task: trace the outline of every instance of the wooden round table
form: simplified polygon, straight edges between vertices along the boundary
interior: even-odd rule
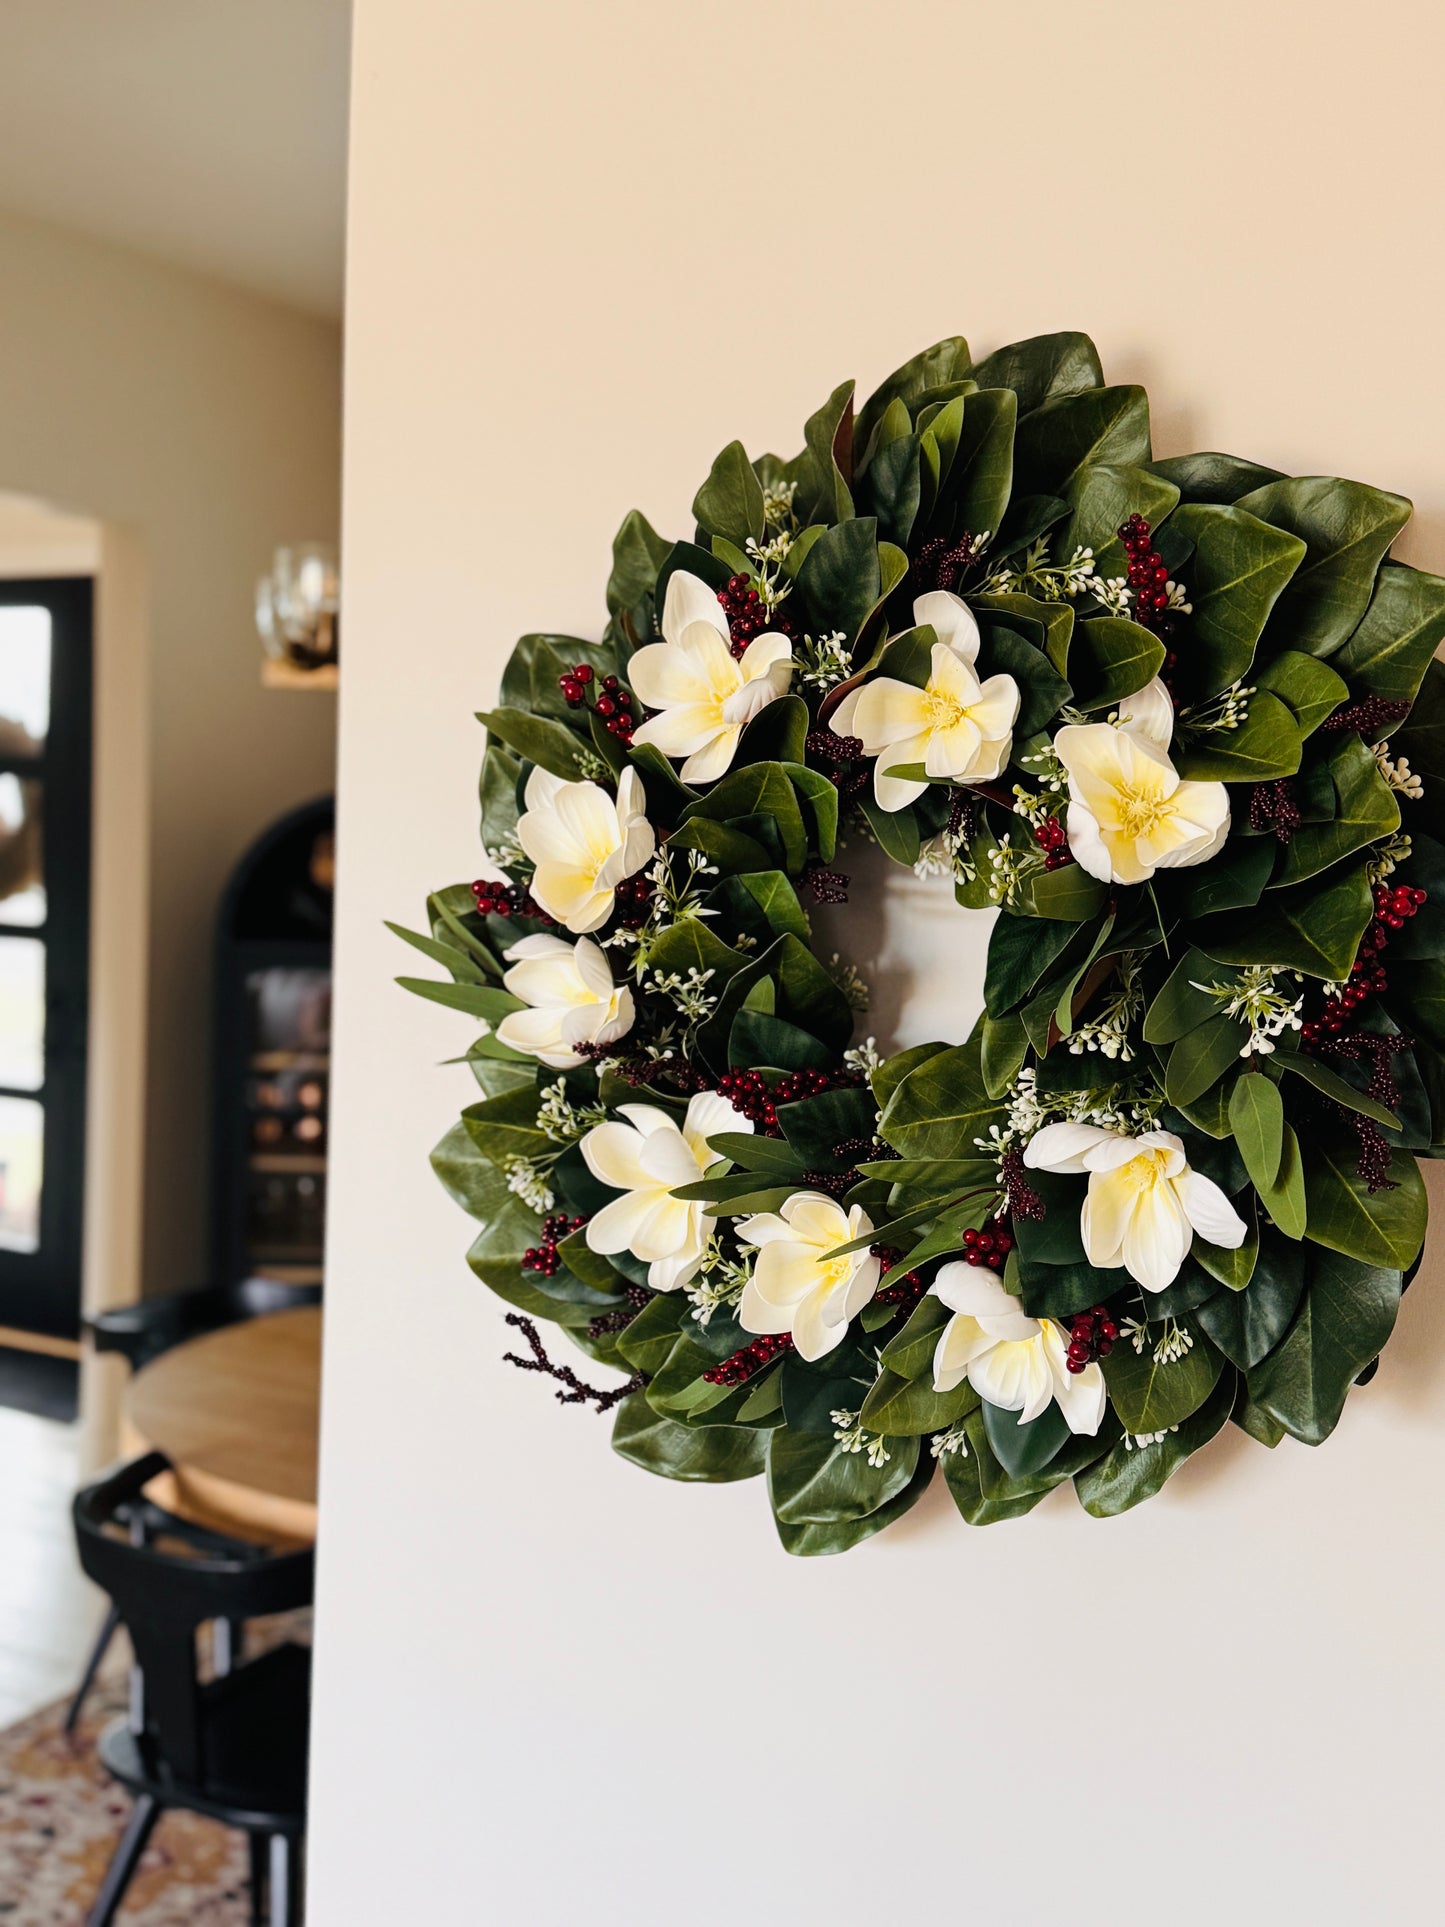
[[[322,1320],[319,1308],[303,1307],[257,1317],[181,1344],[143,1368],[130,1383],[124,1411],[131,1450],[160,1449],[171,1459],[175,1471],[149,1488],[158,1503],[198,1521],[265,1542],[307,1544],[316,1537],[317,1451]]]

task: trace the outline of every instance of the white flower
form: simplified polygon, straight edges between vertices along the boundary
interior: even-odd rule
[[[835,734],[861,738],[866,755],[875,757],[874,790],[880,809],[899,811],[925,793],[927,782],[890,777],[890,768],[921,763],[930,778],[977,782],[992,781],[1008,763],[1021,698],[1013,678],[999,673],[980,683],[974,669],[979,647],[978,624],[964,600],[948,592],[935,591],[913,602],[914,623],[933,627],[936,637],[927,684],[922,688],[892,677],[879,676],[847,695],[830,721]]]
[[[1101,881],[1135,884],[1148,880],[1158,867],[1187,867],[1207,861],[1223,846],[1230,828],[1229,796],[1223,783],[1181,780],[1156,734],[1164,719],[1156,714],[1149,690],[1128,699],[1142,719],[1119,727],[1106,723],[1067,725],[1054,738],[1054,750],[1068,774],[1070,798],[1067,814],[1068,841],[1076,862]]]
[[[696,1274],[707,1250],[710,1222],[704,1219],[702,1203],[675,1198],[674,1190],[696,1183],[717,1157],[706,1142],[709,1135],[730,1131],[750,1133],[754,1127],[720,1093],[704,1092],[691,1097],[681,1129],[665,1111],[647,1104],[623,1104],[617,1108],[626,1122],[609,1121],[596,1127],[581,1140],[581,1151],[590,1171],[600,1182],[621,1193],[590,1218],[584,1231],[588,1248],[607,1256],[626,1251],[649,1264],[648,1283],[655,1292],[679,1289]]]
[[[1081,1217],[1081,1235],[1089,1263],[1104,1270],[1122,1267],[1147,1291],[1162,1292],[1173,1282],[1197,1232],[1210,1243],[1233,1250],[1241,1246],[1247,1227],[1217,1183],[1189,1167],[1180,1137],[1157,1128],[1132,1137],[1089,1124],[1060,1121],[1038,1131],[1023,1151],[1026,1166],[1060,1173],[1089,1174],[1088,1190]]]
[[[954,1389],[965,1377],[980,1397],[996,1407],[1020,1412],[1020,1422],[1031,1422],[1056,1399],[1072,1433],[1097,1434],[1105,1408],[1105,1382],[1098,1364],[1090,1364],[1078,1375],[1067,1372],[1068,1333],[1058,1321],[1028,1317],[993,1272],[956,1261],[940,1268],[931,1290],[955,1314],[942,1330],[934,1354],[934,1390],[941,1393]]]
[[[850,1320],[872,1299],[880,1277],[880,1261],[865,1247],[839,1254],[836,1248],[873,1231],[871,1219],[856,1204],[847,1213],[827,1195],[805,1191],[792,1195],[777,1214],[765,1212],[742,1221],[737,1228],[739,1237],[760,1248],[753,1274],[743,1294],[738,1315],[744,1329],[759,1334],[791,1333],[799,1356],[810,1361],[823,1356],[843,1341]]]
[[[698,577],[680,569],[668,581],[661,626],[664,640],[641,648],[630,659],[627,672],[633,690],[646,706],[659,712],[635,730],[633,742],[652,745],[671,758],[686,757],[680,774],[686,782],[704,782],[719,778],[731,767],[743,726],[790,687],[793,649],[787,636],[767,630],[746,647],[740,660],[733,657],[727,620],[713,590]]]
[[[630,989],[614,985],[605,952],[585,937],[574,946],[554,936],[538,934],[524,938],[504,952],[513,967],[504,973],[503,985],[531,1008],[508,1014],[497,1026],[496,1036],[508,1047],[534,1056],[553,1069],[572,1069],[587,1061],[577,1045],[611,1043],[631,1029],[635,1012]]]
[[[616,885],[641,869],[652,859],[656,839],[645,813],[645,794],[636,770],[625,768],[618,781],[616,801],[602,787],[590,782],[568,782],[537,767],[530,773],[524,793],[525,811],[517,823],[517,842],[536,866],[530,889],[538,905],[577,935],[598,930],[612,914]]]

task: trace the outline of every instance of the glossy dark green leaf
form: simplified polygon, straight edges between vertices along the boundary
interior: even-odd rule
[[[931,1373],[909,1380],[885,1368],[863,1402],[861,1422],[870,1430],[887,1436],[917,1438],[946,1429],[977,1403],[977,1396],[966,1382],[943,1394],[933,1391]]]
[[[1070,676],[1077,705],[1084,710],[1112,710],[1155,678],[1164,661],[1165,647],[1151,632],[1124,618],[1099,616],[1076,623],[1070,650]]]
[[[883,1349],[880,1355],[880,1363],[897,1378],[908,1380],[931,1376],[933,1359],[941,1332],[952,1315],[939,1298],[930,1293],[924,1297],[909,1316],[903,1328]]]
[[[585,747],[580,738],[560,722],[519,709],[500,707],[493,711],[480,713],[479,717],[492,735],[505,743],[519,755],[553,774],[570,781],[579,781],[578,752]]]
[[[839,629],[852,642],[883,593],[876,519],[865,516],[836,524],[812,545],[798,575],[799,590],[807,607],[810,633],[823,634]]]
[[[680,824],[669,840],[670,848],[677,850],[695,848],[704,854],[724,878],[764,872],[770,867],[768,853],[762,844],[733,825],[700,816]]]
[[[1188,739],[1172,753],[1180,774],[1192,780],[1251,784],[1291,776],[1299,769],[1303,743],[1298,723],[1286,704],[1267,691],[1261,690],[1250,698],[1246,720],[1235,730],[1214,730]]]
[[[935,1471],[935,1462],[928,1453],[921,1453],[910,1481],[901,1492],[874,1511],[859,1519],[791,1524],[777,1520],[777,1532],[784,1550],[791,1556],[827,1556],[848,1550],[895,1522],[917,1503],[928,1486]]]
[[[1348,687],[1333,665],[1295,650],[1286,650],[1273,657],[1262,667],[1250,672],[1255,689],[1268,691],[1284,702],[1296,719],[1302,738],[1308,738],[1349,694]]]
[[[1378,567],[1412,512],[1408,500],[1365,485],[1332,477],[1297,477],[1270,483],[1239,500],[1238,507],[1305,541],[1307,553],[1276,602],[1263,641],[1270,651],[1294,647],[1314,656],[1329,656],[1354,633],[1372,597]]]
[[[1430,784],[1445,782],[1445,662],[1433,660],[1428,664],[1408,722],[1391,734],[1392,755],[1406,757],[1414,771],[1427,778],[1427,806],[1435,819],[1430,825],[1439,836],[1442,827],[1438,819],[1439,801],[1429,797]]]
[[[1103,374],[1096,348],[1087,335],[1069,330],[1032,337],[997,349],[967,370],[982,390],[1008,388],[1017,393],[1019,414],[1033,411],[1046,402],[1103,386]]]
[[[987,1137],[989,1124],[998,1120],[1001,1108],[983,1089],[977,1044],[970,1044],[942,1051],[916,1067],[893,1092],[880,1122],[881,1135],[906,1157],[943,1158],[966,1156],[973,1152],[975,1138]]]
[[[967,343],[962,336],[945,338],[913,356],[885,378],[867,399],[858,413],[856,438],[859,448],[867,448],[886,410],[894,400],[901,401],[911,413],[922,397],[970,374],[970,355]]]
[[[783,1524],[824,1523],[861,1518],[877,1510],[904,1489],[917,1466],[918,1439],[890,1438],[888,1442],[889,1461],[876,1468],[864,1452],[844,1452],[830,1435],[815,1433],[797,1433],[786,1427],[772,1432],[768,1458],[769,1495],[776,1518]]]
[[[642,1393],[634,1393],[619,1404],[612,1434],[612,1448],[631,1463],[657,1475],[681,1481],[723,1483],[754,1477],[766,1468],[769,1435],[768,1431],[726,1426],[692,1428],[653,1412]]]
[[[1270,878],[1278,847],[1272,837],[1233,836],[1220,853],[1203,865],[1158,876],[1155,882],[1170,885],[1181,916],[1200,919],[1217,912],[1250,907],[1258,902]]]
[[[1289,1327],[1305,1289],[1306,1255],[1304,1247],[1267,1230],[1262,1236],[1252,1278],[1244,1291],[1221,1291],[1198,1308],[1192,1317],[1234,1366],[1248,1371],[1266,1357]]]
[[[1267,961],[1278,969],[1291,969],[1335,982],[1345,978],[1373,912],[1373,901],[1364,864],[1293,889],[1270,893],[1259,906],[1246,912],[1221,914],[1201,921],[1194,932],[1199,945],[1220,962],[1242,965]]]
[[[1143,1353],[1136,1353],[1131,1342],[1121,1340],[1102,1363],[1110,1400],[1127,1432],[1134,1435],[1153,1432],[1181,1423],[1205,1403],[1220,1376],[1223,1359],[1207,1338],[1196,1333],[1192,1346],[1183,1356],[1166,1363],[1155,1362],[1153,1343],[1147,1341]]]
[[[1096,576],[1106,579],[1124,574],[1128,563],[1116,530],[1134,514],[1139,514],[1156,529],[1174,510],[1180,493],[1173,484],[1147,468],[1095,463],[1082,470],[1064,492],[1072,512],[1056,536],[1054,554],[1057,561],[1069,558],[1082,547],[1093,551]]]
[[[1214,452],[1201,452],[1157,461],[1151,464],[1153,471],[1177,485],[1184,503],[1231,504],[1267,483],[1283,479],[1280,472],[1242,458]]]
[[[1328,756],[1328,768],[1336,799],[1336,812],[1330,823],[1302,824],[1284,850],[1275,881],[1276,888],[1301,882],[1371,844],[1391,836],[1402,824],[1398,797],[1382,776],[1372,752],[1357,733],[1342,734]]]
[[[1304,1170],[1308,1240],[1366,1264],[1404,1270],[1413,1262],[1423,1244],[1427,1209],[1423,1183],[1415,1160],[1404,1154],[1393,1158],[1390,1175],[1395,1186],[1371,1194],[1356,1167],[1357,1148],[1353,1140],[1320,1133],[1312,1136]]]
[[[1171,1044],[1219,1013],[1221,1003],[1206,990],[1198,987],[1217,981],[1228,981],[1228,975],[1214,960],[1192,947],[1180,959],[1146,1011],[1142,1034],[1146,1042],[1161,1045]]]
[[[1305,543],[1297,536],[1271,526],[1240,508],[1196,501],[1177,509],[1170,525],[1194,542],[1188,570],[1187,592],[1193,613],[1187,618],[1187,646],[1179,651],[1180,687],[1191,701],[1213,695],[1246,676],[1266,621],[1279,596],[1306,555]],[[1156,471],[1170,468],[1156,463]]]
[[[1102,1272],[1081,1259],[1060,1263],[1036,1263],[1021,1257],[1016,1272],[1022,1286],[1020,1302],[1024,1311],[1031,1317],[1062,1319],[1090,1309],[1117,1288],[1118,1274]]]
[[[636,609],[654,590],[659,570],[672,545],[659,535],[639,511],[631,510],[624,519],[612,544],[613,565],[606,592],[608,614],[617,618],[623,611]]]
[[[1264,1186],[1257,1186],[1261,1205],[1273,1225],[1288,1238],[1297,1241],[1306,1234],[1306,1201],[1304,1165],[1297,1134],[1288,1123],[1283,1130],[1279,1169],[1273,1182]]]
[[[761,485],[741,443],[734,440],[715,459],[709,475],[693,502],[693,513],[700,527],[713,536],[720,536],[741,548],[749,537],[761,539],[764,533],[763,494]]]
[[[1354,1378],[1381,1351],[1393,1328],[1400,1296],[1401,1272],[1360,1262],[1331,1253],[1316,1259],[1311,1268],[1303,1303],[1286,1337],[1248,1376],[1249,1398],[1292,1436],[1312,1445],[1323,1441],[1336,1426]]]
[[[800,466],[795,510],[804,525],[837,523],[851,518],[854,512],[850,489],[852,470],[853,420],[853,381],[841,383],[805,425],[806,454]]]
[[[1026,898],[1035,918],[1072,923],[1084,922],[1101,914],[1107,901],[1107,887],[1089,875],[1077,864],[1067,864],[1053,871],[1036,873],[1027,886]]]
[[[1044,495],[1064,496],[1082,469],[1095,462],[1134,467],[1150,460],[1149,410],[1145,389],[1135,386],[1102,387],[1048,401],[1020,419],[1015,440],[1015,492],[1021,496]]]
[[[1233,1373],[1225,1372],[1203,1404],[1171,1430],[1147,1445],[1121,1439],[1108,1453],[1075,1476],[1075,1490],[1085,1511],[1097,1518],[1117,1516],[1158,1493],[1183,1462],[1211,1441],[1229,1418],[1237,1386]]]
[[[998,533],[1013,487],[1013,450],[1018,404],[1015,394],[1005,387],[985,387],[965,398],[960,441],[940,495],[940,507],[946,515],[949,535]]]
[[[1053,1402],[1034,1420],[1022,1424],[1019,1413],[984,1402],[981,1407],[984,1428],[995,1455],[1006,1472],[1015,1478],[1026,1478],[1041,1471],[1052,1462],[1072,1434],[1058,1404]]]
[[[635,1370],[652,1375],[661,1370],[677,1343],[682,1322],[688,1315],[681,1293],[662,1293],[651,1299],[619,1334],[617,1348],[620,1356]]]
[[[832,1070],[836,1060],[835,1053],[804,1029],[769,1015],[742,1009],[735,1015],[729,1035],[728,1062],[731,1068],[769,1067],[781,1070]]]
[[[1005,913],[998,917],[989,936],[984,992],[986,1010],[993,1019],[1004,1016],[1023,1000],[1075,939],[1077,932],[1065,922],[1023,918]]]
[[[1284,1108],[1278,1085],[1263,1071],[1255,1070],[1240,1076],[1234,1084],[1229,1105],[1229,1117],[1236,1143],[1254,1186],[1263,1194],[1272,1190],[1278,1182],[1284,1147]]]
[[[807,857],[807,836],[794,789],[784,769],[775,761],[732,769],[704,796],[687,806],[683,813],[684,823],[700,818],[722,822],[757,817],[773,821],[782,839],[790,872],[801,872]]]
[[[880,846],[893,861],[909,867],[917,860],[921,842],[917,821],[912,809],[908,807],[895,811],[884,811],[870,789],[859,800],[861,811]]]
[[[1044,728],[1070,698],[1070,685],[1053,666],[1042,649],[1029,642],[1001,622],[984,620],[977,671],[981,679],[1002,672],[1012,676],[1020,692],[1020,710],[1013,729],[1019,741]]]
[[[1238,1066],[1239,1054],[1248,1032],[1237,1020],[1221,1014],[1212,1017],[1179,1039],[1170,1049],[1166,1070],[1166,1091],[1171,1104],[1182,1106],[1195,1102],[1222,1077]]]
[[[1332,659],[1332,666],[1359,689],[1359,693],[1413,701],[1429,664],[1445,634],[1445,579],[1390,560],[1381,565],[1369,606],[1354,633]]]

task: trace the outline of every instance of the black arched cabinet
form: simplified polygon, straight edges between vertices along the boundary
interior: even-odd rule
[[[214,1276],[219,1283],[261,1274],[298,1283],[320,1283],[322,1272],[330,1076],[332,922],[334,886],[334,803],[328,798],[301,808],[272,827],[241,860],[223,900],[217,934],[214,1225]]]

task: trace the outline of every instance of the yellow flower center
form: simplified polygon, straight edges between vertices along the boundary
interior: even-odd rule
[[[930,683],[925,690],[929,728],[934,731],[946,731],[969,719],[972,710],[952,695]]]
[[[1139,1154],[1122,1166],[1117,1175],[1124,1183],[1137,1192],[1142,1192],[1153,1188],[1163,1176],[1166,1153],[1158,1150],[1152,1150]]]
[[[1169,812],[1168,800],[1149,788],[1129,786],[1119,788],[1117,805],[1120,828],[1124,835],[1134,838],[1148,835]]]

